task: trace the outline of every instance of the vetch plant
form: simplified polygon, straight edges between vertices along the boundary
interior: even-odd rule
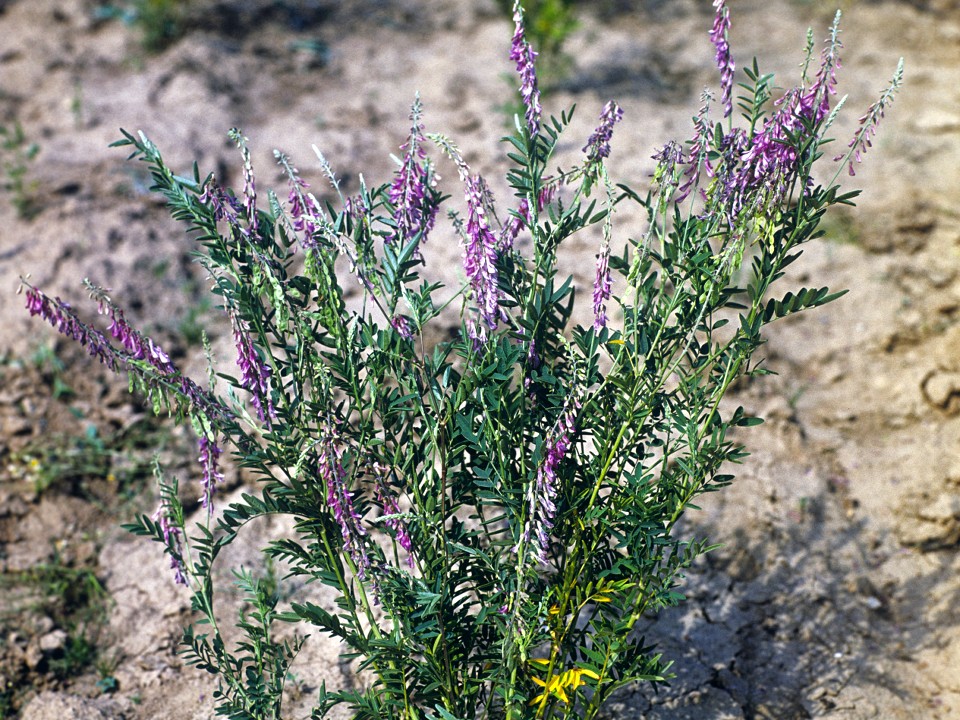
[[[633,682],[668,682],[670,664],[636,630],[640,618],[681,601],[680,574],[710,547],[706,539],[681,537],[676,524],[698,496],[730,484],[729,466],[746,456],[729,431],[762,421],[720,404],[737,378],[765,372],[756,356],[766,324],[837,298],[826,288],[775,289],[831,206],[851,203],[857,192],[841,192],[835,178],[861,151],[900,83],[902,67],[837,164],[820,162],[840,103],[833,104],[840,50],[838,17],[820,54],[810,40],[800,84],[774,97],[773,78],[750,65],[737,91],[725,1],[718,0],[712,38],[721,75],[720,121],[712,119],[709,95],[694,120],[692,139],[659,149],[652,185],[644,195],[611,180],[605,165],[623,110],[610,101],[577,158],[560,156],[559,140],[571,116],[544,117],[519,2],[511,56],[517,64],[524,111],[507,143],[509,206],[497,208],[488,185],[449,138],[427,132],[417,99],[394,178],[347,198],[319,149],[319,161],[340,200],[336,207],[313,194],[287,154],[275,153],[288,182],[285,199],[259,189],[243,133],[230,131],[242,159],[243,187],[235,193],[194,169],[191,178],[175,174],[145,135],[125,133],[119,143],[148,165],[174,216],[188,224],[219,305],[230,320],[240,374],[210,373],[228,389],[190,379],[155,342],[135,329],[106,290],[87,284],[109,326],[102,331],[25,281],[27,307],[130,381],[156,409],[190,420],[196,430],[205,512],[187,519],[174,481],[161,481],[161,508],[129,527],[163,544],[177,582],[189,587],[198,621],[186,629],[184,654],[194,665],[216,675],[218,713],[235,718],[278,718],[290,666],[310,631],[334,636],[362,673],[354,689],[320,690],[313,718],[342,703],[358,718],[595,718],[611,695]],[[239,569],[234,576],[250,607],[238,620],[244,639],[234,647],[224,642],[213,570],[220,555],[254,519],[271,513],[293,517],[296,530],[262,549],[287,577],[325,584],[337,593],[336,607],[322,607],[296,595],[281,608],[275,586]],[[601,229],[589,326],[571,326],[576,295],[571,279],[558,277],[557,261],[567,238],[595,224]],[[450,292],[426,278],[438,233],[449,242],[450,226],[460,239],[465,282]],[[216,503],[221,453],[229,444],[236,462],[260,478],[259,489],[224,507]],[[434,166],[444,156],[455,164],[465,211],[440,222],[443,195]],[[426,331],[459,304],[461,325],[456,338],[429,346]],[[646,222],[619,235],[615,215],[627,203],[638,203]],[[363,290],[360,306],[348,305],[336,269],[346,267]]]

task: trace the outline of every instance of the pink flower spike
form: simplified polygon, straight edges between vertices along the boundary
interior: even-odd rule
[[[527,126],[531,136],[535,136],[539,133],[542,110],[540,102],[540,92],[538,88],[535,61],[537,53],[533,51],[525,37],[522,10],[519,1],[514,4],[514,12],[515,32],[513,38],[510,57],[516,64],[516,68],[521,80],[520,92],[526,109],[525,117]]]
[[[484,188],[481,178],[468,176],[465,181],[465,193],[468,210],[466,229],[466,242],[463,255],[463,264],[479,317],[471,322],[469,327],[470,337],[479,348],[489,339],[489,331],[496,329],[501,315],[499,281],[496,264],[498,256],[498,242],[489,227],[483,202]]]
[[[623,111],[615,101],[611,100],[606,103],[600,115],[600,122],[596,129],[582,149],[587,155],[587,162],[598,162],[608,157],[610,153],[610,142],[613,131],[613,126],[623,118]]]
[[[732,94],[735,68],[735,64],[731,54],[728,39],[729,30],[731,25],[729,11],[726,5],[726,0],[715,0],[713,4],[716,12],[714,24],[709,36],[716,49],[716,64],[721,73],[721,101],[724,105],[724,117],[729,117],[732,113]]]

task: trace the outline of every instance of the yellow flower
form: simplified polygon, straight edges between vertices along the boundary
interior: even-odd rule
[[[566,690],[574,692],[585,683],[583,675],[599,681],[599,676],[591,670],[584,668],[571,668],[558,675],[553,676],[546,680],[535,677],[532,678],[533,682],[544,689],[542,693],[531,700],[529,704],[534,705],[542,703],[547,697],[551,695],[559,699],[565,704],[570,704],[570,699]],[[548,660],[538,659],[530,662],[545,666],[549,664]]]

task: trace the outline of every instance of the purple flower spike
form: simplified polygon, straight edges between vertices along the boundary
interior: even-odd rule
[[[498,242],[489,227],[483,202],[484,192],[482,180],[478,177],[467,177],[465,181],[465,191],[468,208],[468,218],[466,228],[467,241],[464,250],[463,263],[465,272],[471,288],[473,299],[478,309],[479,317],[470,323],[470,336],[476,346],[482,346],[489,338],[489,331],[496,329],[501,315],[499,304],[500,299],[499,280],[496,264],[498,253]]]
[[[222,451],[217,442],[216,436],[210,436],[205,433],[199,439],[200,454],[199,459],[202,470],[202,486],[203,490],[202,501],[202,507],[208,511],[208,515],[212,514],[213,510],[212,498],[217,486],[225,479],[219,467],[218,461]]]
[[[235,342],[238,354],[237,363],[241,370],[242,376],[242,386],[252,394],[252,402],[257,412],[258,419],[269,427],[277,418],[271,395],[271,367],[263,362],[256,350],[249,332],[244,326],[243,322],[235,315],[231,315]]]
[[[423,146],[424,138],[421,120],[422,106],[418,95],[412,107],[410,118],[412,122],[409,140],[400,148],[405,151],[401,167],[397,172],[389,191],[389,198],[395,209],[393,216],[397,229],[385,239],[387,243],[398,242],[405,243],[418,236],[424,241],[435,223],[438,207],[429,196],[428,189],[432,181],[430,169]]]
[[[611,296],[611,275],[609,267],[610,246],[605,241],[597,258],[596,273],[593,292],[594,328],[599,331],[607,325],[606,304]]]
[[[198,199],[203,204],[212,206],[214,213],[214,219],[218,221],[225,220],[231,225],[235,225],[240,208],[238,200],[233,196],[226,193],[217,183],[212,175]]]
[[[305,192],[309,187],[308,183],[298,176],[294,176],[290,181],[290,190],[288,196],[288,202],[290,206],[290,215],[294,230],[304,235],[299,242],[304,249],[314,249],[316,244],[312,237],[320,228],[319,218],[321,214],[319,206],[313,195]]]
[[[610,142],[613,131],[613,126],[623,118],[623,111],[616,102],[611,100],[606,103],[600,115],[600,122],[596,129],[582,149],[587,155],[587,161],[591,163],[597,162],[608,157],[610,153]]]
[[[539,133],[542,111],[535,67],[535,60],[537,53],[533,51],[525,37],[522,12],[518,1],[515,5],[513,18],[515,23],[515,32],[513,37],[510,58],[515,61],[517,70],[521,80],[520,92],[526,109],[525,117],[527,126],[531,136],[535,136]]]
[[[848,145],[849,150],[846,155],[841,154],[835,157],[834,162],[845,158],[848,163],[848,172],[850,176],[855,176],[855,164],[861,163],[863,153],[872,146],[872,139],[876,132],[877,127],[885,114],[886,107],[893,102],[896,93],[902,84],[903,74],[903,59],[901,58],[894,76],[890,84],[884,91],[878,101],[871,105],[866,114],[860,118],[858,130]]]
[[[708,119],[710,103],[710,95],[705,91],[701,99],[703,103],[693,120],[694,128],[694,134],[689,143],[689,152],[683,174],[684,180],[678,189],[676,204],[680,203],[688,197],[696,185],[702,169],[706,169],[708,173],[713,173],[708,158],[708,154],[713,138],[713,128]]]
[[[399,515],[401,511],[394,496],[388,488],[385,481],[387,469],[378,463],[374,463],[373,468],[377,478],[376,485],[376,497],[381,502],[384,514],[389,515]],[[404,522],[399,518],[393,518],[385,521],[387,527],[393,530],[396,540],[408,554],[406,563],[410,568],[414,567],[415,561],[412,540]]]
[[[157,378],[144,372],[142,367],[132,361],[147,359],[174,391],[211,419],[225,420],[231,416],[231,412],[215,398],[201,388],[190,378],[180,373],[163,351],[153,341],[144,338],[118,319],[123,317],[116,308],[112,319],[119,340],[126,337],[133,351],[128,350],[126,346],[123,351],[112,345],[105,335],[84,323],[77,317],[70,306],[58,298],[52,299],[36,288],[28,286],[26,293],[26,306],[31,315],[39,315],[62,334],[75,340],[93,357],[114,372],[124,370],[139,377],[152,387],[158,387]],[[106,296],[100,291],[101,308],[108,302]]]
[[[126,322],[123,312],[111,303],[101,302],[101,312],[107,313],[111,320],[108,330],[113,337],[121,342],[125,349],[134,359],[146,361],[154,367],[163,375],[172,375],[178,373],[176,368],[167,354],[151,339],[144,336],[133,328]]]
[[[571,447],[573,435],[576,431],[576,417],[581,405],[579,397],[571,396],[565,404],[563,412],[556,426],[549,434],[544,444],[545,456],[538,470],[533,492],[529,496],[529,521],[524,533],[524,539],[529,541],[532,535],[536,535],[537,555],[539,562],[546,562],[546,554],[549,547],[549,537],[556,513],[556,498],[558,487],[558,468]]]
[[[104,335],[79,320],[69,305],[58,298],[52,299],[37,289],[30,286],[26,292],[26,306],[31,315],[39,315],[60,333],[76,341],[87,350],[90,355],[96,358],[112,371],[118,371],[127,361],[110,343]]]
[[[361,518],[354,508],[352,496],[346,485],[347,475],[342,463],[342,451],[335,443],[332,429],[328,427],[325,431],[320,443],[319,468],[320,474],[326,485],[327,491],[327,504],[340,528],[344,546],[356,565],[358,578],[363,579],[371,564],[363,539],[366,533],[361,524]]]
[[[229,135],[234,141],[240,151],[243,162],[243,170],[244,186],[243,191],[245,212],[248,223],[248,232],[251,237],[257,235],[258,231],[257,200],[256,186],[251,157],[247,145],[247,140],[239,129],[235,128],[230,130]]]
[[[174,579],[177,584],[187,587],[188,583],[182,558],[183,549],[180,529],[171,522],[170,511],[167,499],[163,499],[160,506],[151,518],[158,524],[163,536],[164,543],[170,556],[170,566],[174,573]]]
[[[731,24],[729,10],[726,6],[726,0],[715,0],[713,4],[716,12],[714,24],[709,36],[716,49],[716,64],[721,73],[721,101],[725,106],[724,117],[729,117],[732,113],[732,94],[734,79],[735,64],[731,54],[728,39],[728,35]]]

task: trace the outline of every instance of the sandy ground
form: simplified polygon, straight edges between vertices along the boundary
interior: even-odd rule
[[[169,164],[186,171],[192,161],[237,184],[240,165],[225,130],[238,125],[249,138],[261,184],[282,188],[271,158],[275,146],[290,152],[315,188],[323,186],[309,146],[317,143],[352,192],[361,170],[369,183],[388,180],[415,92],[423,97],[427,129],[451,135],[504,199],[500,106],[508,97],[510,26],[487,0],[236,2],[199,0],[195,26],[166,52],[147,56],[131,28],[95,17],[97,3],[80,0],[0,1],[0,122],[18,122],[41,150],[27,174],[37,215],[22,220],[9,202],[0,203],[0,354],[0,570],[7,578],[43,562],[93,568],[111,599],[100,667],[66,682],[43,675],[43,653],[57,653],[57,629],[0,585],[6,636],[0,639],[0,692],[12,688],[22,718],[206,718],[213,714],[209,683],[174,654],[187,599],[172,583],[155,547],[129,539],[115,527],[152,499],[95,505],[68,488],[36,493],[22,450],[59,433],[126,428],[145,419],[118,382],[25,314],[16,290],[19,275],[89,311],[79,280],[84,277],[111,288],[132,319],[174,350],[179,362],[203,372],[199,346],[177,341],[203,296],[203,277],[190,262],[190,243],[166,215],[142,169],[106,146],[124,129],[145,131],[161,148]],[[707,498],[686,527],[724,544],[688,573],[688,604],[650,620],[648,633],[675,662],[676,681],[657,695],[641,687],[609,709],[612,719],[960,718],[960,258],[960,7],[941,2],[844,2],[842,93],[850,94],[837,136],[844,139],[904,56],[907,80],[855,182],[866,190],[856,211],[836,217],[792,272],[791,282],[851,289],[843,300],[775,327],[765,353],[777,375],[743,386],[737,400],[768,421],[744,438],[752,452],[733,487]],[[615,132],[612,177],[643,186],[653,166],[651,153],[669,139],[685,139],[703,86],[715,87],[708,2],[607,2],[587,9],[569,47],[571,74],[545,102],[550,113],[579,104],[565,151],[574,158],[606,99],[616,98],[627,114]],[[742,65],[755,54],[763,68],[793,83],[808,25],[822,38],[835,9],[820,1],[734,1],[733,50]],[[319,679],[332,687],[354,681],[325,639],[313,638],[298,663],[289,717],[302,717]],[[51,345],[62,351],[74,397],[53,398],[50,371],[26,360]],[[587,236],[567,248],[566,264],[581,288],[590,286],[597,237]],[[433,235],[427,262],[455,280],[460,252],[452,233]],[[190,442],[173,431],[164,452],[170,462],[193,474]],[[255,543],[284,528],[260,526],[233,560],[256,566]],[[226,328],[212,320],[205,327],[228,355]],[[618,216],[623,232],[639,233],[640,217]],[[112,694],[94,687],[103,674],[118,681]]]

